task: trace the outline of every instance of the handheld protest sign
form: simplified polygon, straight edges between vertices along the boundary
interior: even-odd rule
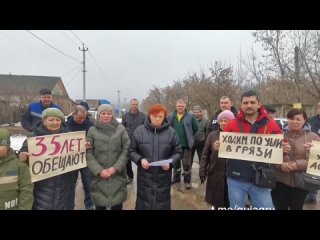
[[[45,179],[78,169],[83,168],[87,166],[86,160],[85,135],[85,131],[81,131],[79,132],[74,132],[41,136],[31,137],[27,139],[30,156],[29,159],[29,166],[32,182],[34,182]]]
[[[244,133],[222,132],[220,134],[220,144],[218,156],[222,158],[234,159],[250,161],[270,163],[271,164],[283,164],[283,134],[266,134]]]
[[[308,162],[306,173],[312,174],[315,175],[320,176],[320,141],[317,141],[313,140],[312,142],[313,146],[310,149],[309,159]]]

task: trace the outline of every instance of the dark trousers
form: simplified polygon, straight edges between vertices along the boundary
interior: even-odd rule
[[[123,204],[118,204],[113,206],[112,205],[111,210],[122,210],[123,208]],[[108,210],[106,207],[102,206],[96,206],[95,209],[98,210]]]
[[[90,175],[91,173],[88,167],[87,167],[80,169],[81,178],[84,191],[84,203],[86,210],[93,210],[94,208],[94,203],[92,198],[91,195],[89,187],[90,181]]]
[[[192,166],[195,153],[196,152],[197,152],[198,158],[198,163],[200,163],[201,158],[203,150],[205,145],[205,141],[203,142],[202,142],[192,148],[191,155],[191,168]]]
[[[271,194],[274,206],[276,210],[301,210],[303,209],[304,201],[307,195],[308,191],[297,188],[291,187],[279,182],[276,182],[276,186],[271,192]]]
[[[182,174],[184,177],[184,183],[190,183],[191,181],[191,150],[187,147],[183,147],[182,158],[182,160],[177,162],[174,167],[173,170],[174,181],[175,180],[180,181],[181,177],[181,163],[182,161],[183,174]]]
[[[129,159],[126,165],[127,176],[132,179],[134,178],[134,174],[132,168],[132,162],[130,158]]]

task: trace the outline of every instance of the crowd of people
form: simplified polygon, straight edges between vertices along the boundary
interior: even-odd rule
[[[195,105],[190,112],[186,108],[186,102],[182,99],[177,99],[175,111],[168,113],[167,108],[159,103],[151,105],[146,114],[139,110],[139,99],[131,99],[129,111],[122,117],[122,123],[117,122],[112,105],[104,103],[98,107],[97,119],[92,119],[88,111],[90,106],[82,101],[66,119],[59,105],[53,103],[52,92],[47,89],[40,89],[40,101],[30,104],[21,121],[23,128],[30,132],[29,136],[37,137],[72,132],[84,131],[86,136],[84,144],[86,151],[86,167],[70,171],[33,182],[29,170],[29,159],[32,153],[26,139],[18,154],[10,148],[10,133],[4,129],[0,129],[0,209],[67,210],[73,210],[75,206],[75,191],[78,177],[80,173],[84,192],[84,205],[87,210],[123,210],[123,204],[127,199],[127,185],[132,184],[134,177],[132,163],[137,165],[137,183],[136,210],[171,210],[171,188],[173,184],[182,184],[186,190],[192,189],[191,174],[195,152],[199,159],[199,171],[198,175],[201,184],[206,183],[205,201],[215,209],[244,209],[249,202],[255,209],[302,210],[304,202],[315,201],[317,192],[298,188],[294,180],[294,174],[298,171],[306,171],[313,140],[320,141],[320,103],[318,107],[318,115],[308,118],[306,112],[301,108],[293,108],[287,114],[288,123],[284,130],[280,128],[271,115],[275,112],[269,107],[264,107],[255,91],[244,92],[241,97],[239,112],[233,105],[230,97],[222,96],[220,100],[220,109],[215,113],[210,121],[204,118],[201,106]],[[221,148],[220,135],[227,132],[254,134],[283,134],[282,146],[283,156],[283,164],[272,164],[249,160],[219,157],[219,149]],[[263,187],[256,184],[253,180],[256,168],[266,168],[275,169],[276,182],[274,187]]]

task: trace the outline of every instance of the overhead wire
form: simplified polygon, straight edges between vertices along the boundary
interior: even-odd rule
[[[83,44],[83,40],[82,42],[79,37],[71,30],[70,31],[81,43],[82,44]]]
[[[78,72],[77,70],[77,73],[67,82],[66,86],[68,86],[75,78],[81,71],[80,69]]]
[[[70,58],[71,59],[72,59],[78,62],[82,62],[76,59],[61,51],[45,41],[40,38],[30,31],[28,30],[26,30],[27,32],[35,37],[50,47],[54,49],[64,55]]]
[[[65,76],[72,72],[81,66],[82,66],[82,63],[79,64],[74,68],[67,72],[61,75],[61,77]]]
[[[75,41],[70,38],[62,29],[61,32],[73,43],[76,47],[80,47],[75,43]]]
[[[89,53],[94,62],[101,73],[103,75],[104,79],[105,80],[112,84],[115,88],[116,87],[106,76],[95,59],[90,50],[88,50]]]

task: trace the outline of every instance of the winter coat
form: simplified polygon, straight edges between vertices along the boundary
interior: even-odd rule
[[[210,124],[208,120],[201,117],[200,119],[196,119],[198,122],[199,129],[194,135],[194,147],[201,145],[203,146],[209,133],[210,133],[209,128],[210,128]]]
[[[6,157],[0,158],[0,210],[31,210],[33,202],[33,184],[31,180],[29,169],[27,165],[18,159],[17,159],[15,154],[11,149],[9,153]]]
[[[214,131],[210,133],[206,141],[205,146],[203,150],[202,156],[200,161],[199,176],[207,176],[207,181],[205,197],[206,202],[212,205],[216,208],[221,207],[228,207],[228,192],[226,180],[226,159],[218,157],[218,151],[213,149],[213,145],[215,141],[219,140],[220,130]]]
[[[320,135],[320,116],[318,113],[318,115],[311,117],[308,119],[308,122],[311,126],[311,131],[319,135]]]
[[[87,133],[90,127],[94,125],[92,121],[89,120],[89,118],[86,118],[84,122],[81,124],[77,124],[79,123],[75,122],[73,116],[69,116],[67,119],[66,124],[70,132],[82,131],[86,131],[86,133]]]
[[[117,120],[113,119],[110,124],[104,124],[99,122],[95,122],[94,126],[89,129],[87,136],[87,141],[91,143],[93,147],[87,150],[87,160],[88,166],[91,172],[90,183],[90,192],[96,206],[109,208],[122,203],[127,199],[126,176],[126,164],[128,160],[128,149],[130,144],[130,140],[124,126],[120,124]],[[111,177],[107,179],[103,179],[99,175],[101,171],[110,167],[114,167],[116,169],[116,173]]]
[[[171,197],[170,193],[172,173],[172,165],[179,161],[181,159],[182,149],[177,135],[175,131],[166,120],[164,122],[161,127],[156,128],[152,126],[149,117],[142,126],[140,126],[135,130],[133,140],[130,147],[129,154],[132,161],[136,163],[138,167],[137,170],[137,191],[136,210],[170,210],[171,206]],[[151,167],[147,170],[142,167],[140,162],[142,158],[146,159],[149,162],[154,162],[167,159],[172,159],[173,161],[169,170],[163,170],[162,167],[156,166]]]
[[[144,113],[139,111],[136,113],[131,113],[130,111],[126,113],[125,113],[122,118],[122,125],[125,127],[130,139],[131,142],[132,140],[134,131],[138,126],[143,125],[144,122],[146,117]]]
[[[194,136],[199,129],[198,123],[191,113],[185,111],[184,114],[179,122],[177,114],[177,111],[175,111],[168,116],[168,120],[170,124],[178,134],[179,140],[182,147],[187,147],[190,149],[192,149],[194,145]]]
[[[252,124],[248,122],[245,118],[245,114],[242,110],[238,113],[237,117],[228,123],[224,130],[226,132],[232,132],[241,133],[239,132],[248,133],[271,134],[283,134],[280,128],[273,118],[269,118],[266,110],[261,106],[258,111],[259,115],[256,121]],[[227,177],[240,181],[245,182],[252,182],[253,172],[253,166],[255,163],[256,167],[264,166],[268,167],[270,164],[265,163],[250,161],[245,161],[233,159],[227,159]],[[243,131],[240,128],[242,125]]]
[[[219,129],[219,125],[217,119],[218,115],[223,111],[221,109],[217,111],[212,118],[210,122],[209,131],[209,132],[214,131],[220,130]],[[235,107],[232,106],[230,110],[234,115],[235,116],[237,116],[238,112]]]
[[[35,102],[30,104],[28,107],[27,111],[23,114],[21,120],[21,124],[23,128],[30,132],[32,132],[34,131],[36,127],[38,127],[42,119],[41,116],[43,111],[48,108],[50,107],[57,108],[61,110],[61,108],[59,105],[52,103],[51,106],[45,107],[42,104],[40,100],[39,102]]]
[[[75,170],[70,172],[69,172],[38,181],[34,183],[34,201],[32,209],[35,210],[74,210],[75,188],[79,170]],[[33,135],[37,136],[50,135],[60,133],[64,133],[69,132],[63,122],[61,128],[58,132],[52,132],[46,129],[42,122],[35,130]],[[20,152],[28,152],[27,140],[25,140],[21,149],[20,148]]]
[[[290,153],[285,155],[283,161],[286,162],[292,161],[296,161],[298,167],[298,171],[306,171],[309,157],[309,153],[305,149],[303,145],[306,143],[310,143],[313,139],[314,140],[320,141],[320,137],[315,133],[311,132],[311,126],[307,123],[301,130],[297,131],[289,130],[287,126],[284,130],[284,135],[291,147]],[[295,171],[289,172],[283,172],[281,169],[281,164],[277,168],[277,181],[291,187],[295,187],[295,183],[294,176]]]

